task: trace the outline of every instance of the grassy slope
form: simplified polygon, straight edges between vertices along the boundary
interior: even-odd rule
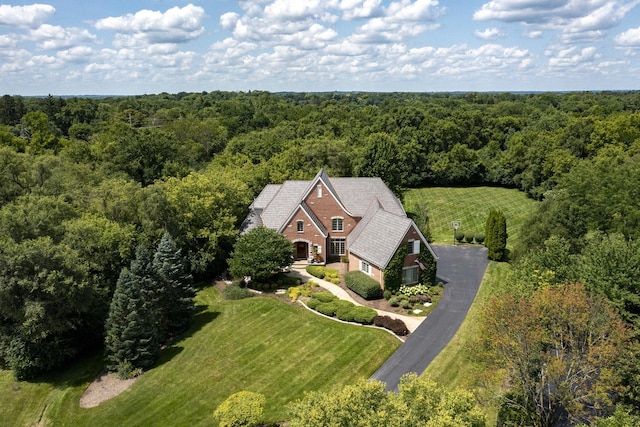
[[[453,238],[452,221],[461,221],[461,230],[476,233],[484,233],[484,227],[490,208],[498,209],[503,211],[507,220],[507,229],[509,236],[508,247],[518,239],[520,227],[535,205],[534,201],[518,190],[489,187],[456,188],[448,187],[437,187],[433,188],[411,189],[405,195],[405,207],[408,212],[412,212],[413,207],[418,200],[425,201],[429,209],[430,227],[434,244],[452,244]]]
[[[301,396],[308,390],[328,390],[333,386],[352,382],[357,378],[370,376],[399,345],[399,341],[384,331],[338,323],[318,316],[300,307],[288,305],[272,298],[256,298],[239,301],[220,301],[215,290],[208,288],[198,294],[198,302],[203,308],[186,337],[164,352],[157,367],[147,373],[126,392],[96,408],[82,409],[78,407],[79,398],[86,387],[100,369],[101,361],[96,357],[78,363],[69,371],[43,379],[40,383],[15,383],[7,371],[0,371],[0,406],[2,413],[0,425],[32,425],[42,417],[56,425],[90,426],[110,425],[211,425],[213,410],[229,395],[239,390],[250,390],[262,393],[267,397],[266,416],[269,421],[285,420],[287,403]]]

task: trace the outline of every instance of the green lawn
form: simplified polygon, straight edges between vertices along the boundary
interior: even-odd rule
[[[484,233],[484,225],[490,209],[494,208],[503,211],[507,219],[508,247],[512,248],[512,243],[516,241],[519,235],[519,229],[534,207],[536,202],[528,198],[524,193],[517,190],[492,187],[472,187],[468,188],[434,187],[433,188],[411,189],[405,195],[405,210],[412,213],[415,205],[419,200],[427,203],[433,241],[437,244],[453,244],[453,230],[451,226],[451,221],[461,221],[461,230],[476,233]]]
[[[78,401],[86,386],[100,370],[101,360],[97,356],[81,361],[68,370],[45,378],[38,382],[15,382],[8,371],[0,371],[0,425],[15,426],[43,423],[59,426],[75,426],[212,425],[212,412],[229,395],[242,389],[262,393],[267,397],[266,412],[267,421],[285,420],[287,403],[302,396],[306,390],[325,390],[369,376],[400,346],[397,338],[381,330],[343,324],[318,316],[298,306],[292,306],[268,296],[237,301],[221,301],[215,289],[208,288],[198,293],[197,302],[203,310],[197,315],[193,326],[186,336],[163,353],[157,367],[144,374],[141,379],[121,395],[93,409],[79,409]]]

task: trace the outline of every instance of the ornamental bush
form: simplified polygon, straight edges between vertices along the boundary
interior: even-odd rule
[[[367,325],[372,324],[374,319],[377,315],[377,311],[373,309],[368,307],[359,306],[355,306],[352,310],[354,321],[358,323]]]
[[[402,320],[398,319],[393,319],[388,316],[375,316],[373,323],[374,325],[380,327],[390,330],[395,334],[399,336],[404,336],[408,335],[409,331],[405,324]]]
[[[317,306],[321,304],[321,303],[318,299],[312,298],[310,298],[306,303],[307,307],[314,310],[318,307]]]
[[[313,265],[309,265],[305,268],[307,272],[308,273],[315,277],[322,279],[324,279],[325,275],[325,267],[321,266]]]
[[[321,303],[323,302],[319,303],[315,309],[315,310],[325,315],[333,317],[336,313],[337,308],[337,304],[334,302]]]
[[[455,239],[460,243],[462,243],[464,239],[465,233],[461,231],[456,231],[455,234]]]
[[[475,239],[476,243],[481,244],[483,244],[485,240],[485,236],[484,233],[478,233],[475,235]]]
[[[214,416],[218,421],[220,427],[247,427],[259,425],[262,422],[264,413],[264,406],[266,399],[262,394],[246,391],[241,391],[232,395],[223,402],[214,412]]]
[[[345,280],[347,287],[359,295],[368,300],[383,298],[383,292],[379,283],[361,271],[353,271],[345,274]]]
[[[470,232],[466,232],[464,235],[465,241],[470,244],[471,243],[473,243],[474,239],[474,233]]]
[[[345,305],[341,307],[339,307],[336,311],[336,317],[340,320],[348,322],[353,322],[354,320],[354,311],[355,305],[351,304],[351,306],[350,307]]]
[[[429,286],[421,284],[412,286],[408,286],[404,285],[400,287],[400,294],[410,297],[419,295],[423,295],[429,293]]]
[[[311,294],[311,297],[323,303],[326,303],[331,302],[337,299],[335,295],[330,292],[326,291],[321,291],[319,292],[315,292]]]

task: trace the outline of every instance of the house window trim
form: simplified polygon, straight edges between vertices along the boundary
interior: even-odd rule
[[[418,255],[420,252],[420,240],[418,239],[412,239],[407,241],[407,255]]]
[[[335,216],[331,218],[332,225],[331,223],[331,226],[332,232],[343,232],[344,230],[344,217],[340,216]],[[340,227],[338,228],[333,226],[338,224],[339,223]]]
[[[330,250],[331,255],[338,256],[345,256],[346,254],[346,238],[332,238],[330,242]],[[335,246],[334,246],[337,242],[341,242],[341,245],[338,247],[343,251],[337,251],[339,252],[334,251]]]
[[[302,220],[297,220],[296,222],[297,228],[297,232],[300,233],[304,233],[304,221]]]
[[[373,276],[372,268],[370,263],[364,260],[360,260],[359,266],[360,271],[370,276]],[[365,268],[366,265],[366,270]]]
[[[322,186],[323,185],[319,184],[316,186],[317,194],[317,198],[322,198],[323,195]]]
[[[412,266],[408,267],[403,267],[402,278],[402,284],[405,285],[414,285],[418,283],[420,278],[419,267],[417,266]],[[405,282],[405,271],[409,271],[410,270],[415,271],[415,281]]]

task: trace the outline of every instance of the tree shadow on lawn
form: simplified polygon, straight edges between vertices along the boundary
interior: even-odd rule
[[[173,359],[174,357],[182,352],[183,347],[175,344],[193,336],[206,325],[211,322],[221,314],[219,312],[205,311],[209,307],[205,305],[198,305],[196,308],[196,313],[188,329],[183,333],[171,339],[164,349],[161,352],[154,366],[154,369]]]

